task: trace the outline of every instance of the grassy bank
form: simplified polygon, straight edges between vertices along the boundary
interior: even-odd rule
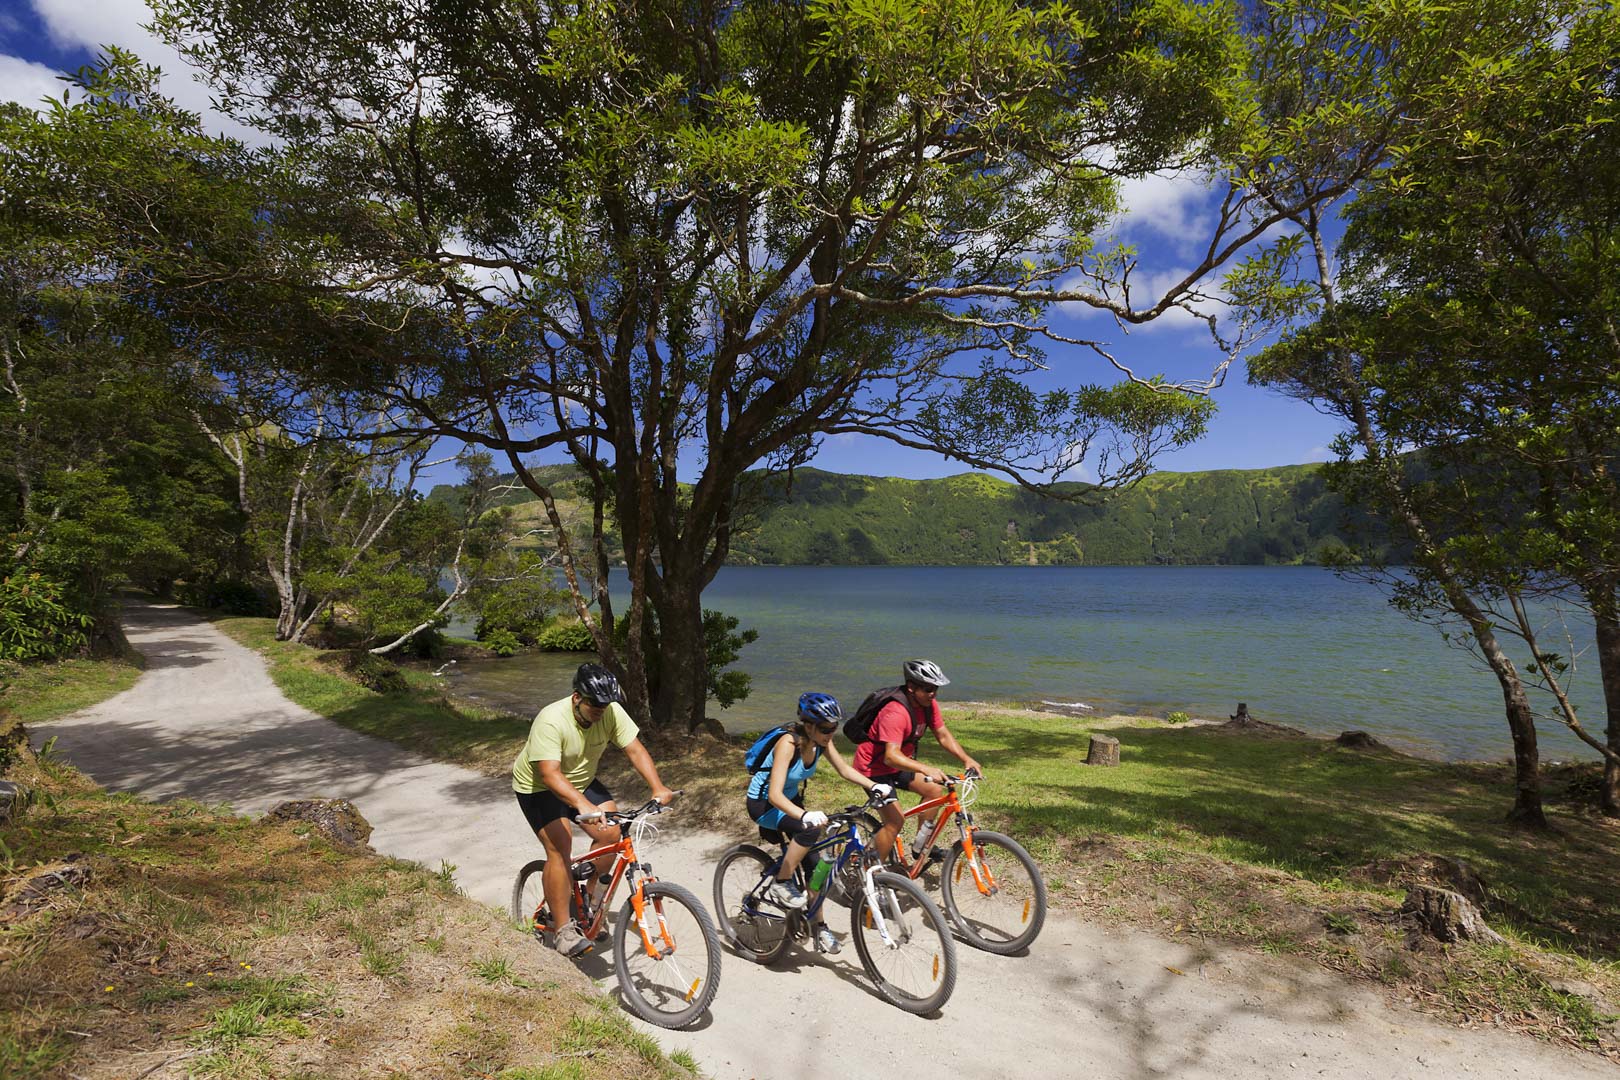
[[[29,724],[50,720],[96,704],[129,688],[139,678],[142,669],[139,655],[111,659],[73,660],[36,664],[0,663],[0,682],[5,688],[0,700],[0,707],[8,708],[18,722]]]
[[[189,802],[154,804],[101,792],[60,763],[36,763],[26,754],[11,775],[48,794],[19,822],[0,828],[4,897],[0,902],[0,1076],[299,1078],[376,1075],[557,1080],[603,1077],[664,1078],[690,1075],[626,1023],[612,1001],[595,993],[584,976],[489,909],[458,896],[448,878],[411,864],[332,847],[300,825],[251,821]],[[84,881],[26,899],[21,883],[70,864],[89,872]]]
[[[951,728],[987,769],[976,812],[1022,839],[1047,869],[1063,902],[1096,917],[1189,940],[1239,941],[1270,953],[1307,955],[1335,968],[1384,983],[1408,997],[1465,1022],[1510,1024],[1620,1058],[1620,1034],[1612,1004],[1620,1001],[1620,906],[1615,903],[1615,867],[1620,864],[1620,829],[1570,802],[1553,803],[1554,835],[1529,835],[1502,824],[1512,800],[1512,779],[1506,767],[1430,762],[1388,751],[1350,749],[1322,739],[1263,737],[1209,727],[1181,729],[1150,721],[1085,722],[1041,713],[982,711],[952,715]],[[1489,888],[1486,918],[1509,939],[1505,946],[1442,945],[1410,936],[1394,914],[1425,853],[1467,861]],[[1122,764],[1115,769],[1083,766],[1090,731],[1105,728],[1122,742]]]

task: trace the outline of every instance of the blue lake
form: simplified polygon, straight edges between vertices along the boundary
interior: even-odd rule
[[[914,655],[936,659],[952,680],[941,700],[1080,703],[1098,710],[1164,714],[1175,709],[1222,720],[1243,700],[1255,716],[1330,735],[1354,727],[1407,750],[1448,758],[1502,759],[1509,750],[1500,690],[1480,661],[1444,643],[1438,631],[1394,612],[1375,588],[1310,567],[727,567],[705,594],[705,605],[736,616],[760,633],[737,666],[754,676],[749,699],[718,714],[729,729],[744,730],[791,717],[798,694],[811,689],[832,693],[851,709],[869,689],[898,682],[900,661]],[[460,665],[456,681],[463,691],[526,712],[562,694],[578,654],[552,654]],[[1573,696],[1590,728],[1603,728],[1598,673],[1594,661],[1577,663]],[[1590,627],[1544,609],[1557,650],[1590,648]],[[1591,756],[1566,730],[1549,719],[1540,724],[1544,757]]]

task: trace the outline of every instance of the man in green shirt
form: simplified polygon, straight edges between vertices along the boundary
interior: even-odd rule
[[[547,859],[541,881],[552,916],[556,949],[568,957],[578,956],[592,948],[567,917],[571,887],[569,868],[572,839],[569,822],[577,822],[597,846],[618,840],[618,829],[596,820],[579,819],[618,809],[611,793],[596,777],[599,761],[609,742],[621,749],[659,802],[668,806],[675,794],[661,782],[652,758],[638,738],[639,729],[622,704],[622,692],[615,675],[600,665],[586,662],[575,673],[572,695],[544,707],[534,719],[526,742],[513,765],[513,790],[527,821],[544,847]],[[596,879],[611,868],[611,856],[598,862]],[[592,881],[592,896],[600,895],[600,881]]]

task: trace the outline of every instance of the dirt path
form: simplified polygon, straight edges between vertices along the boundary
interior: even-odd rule
[[[656,1034],[667,1050],[688,1049],[715,1080],[885,1075],[937,1068],[959,1077],[1038,1076],[1236,1078],[1291,1076],[1402,1077],[1455,1073],[1485,1077],[1618,1077],[1620,1072],[1599,1060],[1495,1030],[1462,1031],[1386,1005],[1374,992],[1307,963],[1220,949],[1201,957],[1185,945],[1138,933],[1100,928],[1055,911],[1030,956],[1000,959],[960,944],[957,993],[937,1019],[914,1018],[886,1005],[871,992],[851,947],[832,959],[795,950],[774,970],[727,956],[711,1018],[692,1031]],[[351,798],[373,825],[376,850],[436,867],[446,860],[469,895],[505,909],[514,870],[537,850],[504,783],[344,729],[292,704],[276,690],[259,658],[188,612],[136,605],[125,619],[131,640],[148,658],[148,670],[130,691],[42,729],[73,762],[106,787],[158,798],[184,796],[256,813],[286,799],[317,796]],[[726,839],[684,831],[672,816],[649,856],[661,875],[709,899],[709,870]],[[581,965],[611,986],[611,958],[592,955]],[[848,931],[841,910],[830,919],[835,931]]]

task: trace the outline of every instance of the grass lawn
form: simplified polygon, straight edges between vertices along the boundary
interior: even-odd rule
[[[1122,741],[1122,765],[1114,769],[1082,766],[1090,730],[1077,721],[1037,714],[1000,715],[987,713],[958,717],[950,725],[995,780],[984,787],[978,808],[1016,825],[1037,844],[1076,843],[1100,835],[1128,837],[1288,873],[1327,886],[1339,885],[1369,863],[1429,852],[1466,860],[1477,869],[1503,904],[1505,920],[1524,938],[1590,957],[1620,958],[1620,904],[1614,903],[1615,871],[1620,864],[1620,829],[1591,815],[1552,805],[1556,836],[1530,836],[1501,822],[1512,797],[1512,776],[1505,767],[1445,764],[1389,752],[1348,749],[1328,740],[1260,737],[1222,732],[1218,727],[1110,729]]]
[[[987,769],[974,812],[1023,841],[1046,869],[1056,901],[1088,915],[1190,939],[1242,941],[1266,952],[1300,954],[1398,989],[1404,995],[1468,1022],[1505,1023],[1620,1058],[1620,903],[1616,903],[1620,827],[1581,807],[1552,800],[1548,810],[1557,832],[1531,836],[1502,823],[1513,793],[1507,767],[1430,762],[1383,750],[1354,750],[1319,739],[1266,737],[1123,718],[1097,723],[1022,711],[948,712],[949,727]],[[1504,946],[1442,945],[1412,937],[1396,915],[1411,859],[1428,853],[1467,861],[1488,886],[1487,919],[1509,940]],[[1082,765],[1091,731],[1104,729],[1122,741],[1121,766],[1102,768]],[[1572,982],[1596,989],[1595,997],[1567,991]]]
[[[0,859],[0,1076],[25,1080],[50,1077],[129,1078],[156,1072],[218,1078],[313,1078],[380,1073],[415,1077],[484,1077],[503,1080],[689,1077],[686,1065],[667,1058],[573,967],[489,908],[458,896],[449,878],[409,863],[332,847],[302,825],[251,820],[183,800],[159,805],[101,792],[64,765],[24,753],[8,775],[46,793],[20,821],[4,827]],[[21,884],[70,863],[88,873],[82,881],[28,899]]]
[[[44,722],[96,704],[131,687],[139,677],[142,669],[137,655],[125,658],[63,661],[35,664],[0,664],[0,703],[19,722],[27,724]]]

